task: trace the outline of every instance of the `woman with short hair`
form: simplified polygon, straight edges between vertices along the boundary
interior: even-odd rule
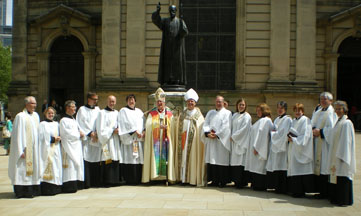
[[[293,197],[302,197],[308,192],[314,192],[314,170],[313,161],[314,157],[313,152],[313,138],[311,120],[304,115],[304,105],[300,103],[296,103],[293,108],[295,114],[290,131],[287,136],[288,136],[289,145],[288,148],[288,168],[287,172],[289,188],[288,189]]]
[[[269,156],[266,167],[267,171],[267,189],[275,189],[276,193],[287,193],[287,159],[288,143],[288,139],[287,135],[289,132],[292,122],[291,117],[287,115],[287,103],[284,101],[279,101],[277,104],[277,114],[279,115],[274,121],[274,129],[271,133],[271,140]]]
[[[118,132],[121,141],[121,145],[120,150],[121,154],[119,162],[120,164],[121,178],[123,178],[126,183],[132,185],[136,185],[141,183],[143,163],[144,161],[144,155],[143,151],[144,147],[144,116],[143,111],[136,107],[136,98],[134,94],[131,94],[126,97],[126,101],[127,105],[120,109],[118,116]]]
[[[330,176],[329,180],[330,184],[330,199],[331,203],[342,206],[343,205],[353,205],[353,185],[352,180],[354,175],[356,171],[355,142],[355,133],[353,123],[348,119],[347,114],[348,110],[347,103],[343,101],[336,101],[334,104],[335,109],[338,119],[335,125],[332,130],[331,136],[325,138],[329,140],[330,146],[329,150],[329,155],[327,163],[327,169],[329,172]]]
[[[271,118],[271,113],[270,109],[268,105],[264,103],[257,105],[256,109],[257,115],[260,119],[253,125],[251,131],[250,142],[247,153],[246,163],[245,170],[249,170],[251,177],[251,184],[253,189],[258,191],[262,190],[266,190],[266,165],[268,157],[268,152],[270,140],[270,133],[274,128]]]

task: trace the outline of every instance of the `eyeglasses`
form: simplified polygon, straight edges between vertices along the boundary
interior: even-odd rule
[[[96,101],[99,99],[97,98],[88,98],[95,101]]]

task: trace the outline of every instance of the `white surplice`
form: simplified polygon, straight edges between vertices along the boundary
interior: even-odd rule
[[[144,114],[139,108],[131,109],[127,107],[123,107],[119,112],[118,117],[118,126],[119,134],[121,141],[121,153],[122,155],[120,163],[127,164],[143,164],[144,158],[143,148],[144,146],[144,140],[137,138],[137,134],[132,132],[138,131],[138,133],[142,133],[144,129]],[[138,144],[138,151],[137,153],[133,151],[133,145]],[[129,133],[133,133],[132,135]],[[133,142],[136,141],[136,143]]]
[[[41,181],[49,183],[58,185],[62,185],[62,162],[61,147],[60,142],[55,143],[51,143],[51,137],[59,136],[59,123],[55,121],[50,122],[42,121],[39,126],[39,154],[40,176],[42,177]],[[51,161],[52,173],[53,178],[49,180],[43,179],[44,173],[47,167],[49,162],[49,157]]]
[[[335,168],[335,175],[338,176],[348,177],[351,181],[356,171],[356,164],[355,145],[356,147],[354,127],[351,121],[347,117],[346,115],[343,115],[342,118],[337,121],[332,131],[331,136],[326,138],[330,143],[330,154],[327,162],[327,166],[328,174],[332,174],[332,169]]]
[[[288,166],[287,175],[290,176],[309,175],[314,173],[313,161],[314,155],[312,127],[311,122],[309,118],[303,115],[298,120],[297,118],[293,119],[292,125],[290,131],[292,135],[297,137],[292,137],[292,142],[289,142],[288,159]]]
[[[277,171],[281,170],[286,171],[288,167],[287,163],[288,153],[287,155],[288,145],[288,139],[287,135],[291,126],[292,122],[292,120],[289,116],[285,115],[281,117],[280,116],[275,119],[274,122],[274,131],[271,131],[270,149],[269,156],[267,161],[266,170],[270,172]]]
[[[228,110],[224,108],[220,110],[211,110],[207,113],[203,127],[203,132],[209,132],[214,131],[218,138],[213,139],[206,137],[202,134],[202,140],[205,145],[205,163],[215,165],[229,166],[230,162],[230,155],[231,145],[230,143],[231,131],[232,113]]]
[[[246,156],[247,151],[249,144],[251,130],[252,124],[252,119],[249,113],[245,112],[241,114],[237,112],[233,114],[232,119],[232,133],[231,137],[232,139],[231,148],[230,165],[233,166],[245,166]]]
[[[271,119],[267,117],[263,117],[258,120],[254,125],[252,125],[250,141],[246,157],[246,163],[245,170],[255,173],[265,175],[266,173],[266,164],[268,157],[269,148],[270,142],[270,133],[274,127]],[[253,154],[255,149],[258,153],[257,155]]]
[[[79,181],[84,181],[84,165],[82,147],[78,125],[75,119],[70,117],[63,117],[60,122],[60,127],[59,125],[61,140],[62,150],[66,155],[65,161],[62,161],[63,163],[68,165],[68,167],[63,167],[63,182],[74,181],[78,180]]]
[[[325,137],[327,137],[331,136],[331,132],[335,122],[336,122],[337,118],[337,116],[335,112],[334,113],[334,109],[331,105],[326,109],[319,108],[313,115],[311,121],[312,127],[315,128],[322,130],[323,133]],[[327,141],[327,140],[320,137],[314,137],[314,171],[318,176],[318,173],[325,175],[327,175],[328,172],[327,167],[327,161],[329,150],[329,145],[330,145]],[[321,142],[322,148],[321,152],[317,151],[317,146],[319,142]]]
[[[84,133],[85,135],[83,139],[82,137],[83,149],[83,156],[85,161],[90,162],[100,162],[101,160],[101,145],[97,142],[93,142],[88,134],[92,132],[96,132],[96,123],[95,123],[98,116],[100,110],[97,106],[92,109],[86,106],[83,106],[79,108],[79,109],[76,116],[76,120],[78,123],[80,131]]]
[[[35,112],[29,114],[24,108],[24,111],[17,114],[14,121],[12,134],[11,135],[11,141],[9,161],[8,166],[8,175],[11,180],[12,185],[39,185],[40,183],[39,162],[38,164],[39,150],[38,137],[39,115]],[[33,174],[29,176],[26,175],[26,159],[20,157],[25,151],[28,136],[26,132],[26,125],[29,120],[31,128],[33,151]]]
[[[110,159],[114,161],[118,161],[121,159],[120,144],[120,140],[118,134],[113,134],[114,130],[118,127],[117,117],[118,119],[118,111],[116,110],[111,111],[106,109],[102,109],[99,113],[98,117],[96,121],[96,130],[98,135],[98,139],[102,149],[101,160],[104,161]],[[104,148],[110,153],[104,153],[104,149],[102,148]],[[105,147],[102,145],[106,145]]]

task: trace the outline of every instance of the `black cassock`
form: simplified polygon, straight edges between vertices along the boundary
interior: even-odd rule
[[[173,19],[169,18],[161,18],[159,12],[157,11],[152,14],[152,20],[155,25],[163,32],[162,37],[162,42],[161,46],[159,66],[158,73],[158,81],[162,86],[167,85],[186,85],[186,73],[185,50],[185,44],[184,37],[188,35],[188,31],[187,27],[185,23],[182,19],[175,17]]]

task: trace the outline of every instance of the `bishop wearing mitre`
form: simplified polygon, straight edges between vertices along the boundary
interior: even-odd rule
[[[184,97],[186,104],[186,109],[184,109],[176,119],[175,142],[176,149],[175,150],[175,170],[177,181],[182,183],[186,183],[199,186],[204,186],[206,182],[205,177],[204,149],[204,145],[200,138],[202,134],[201,132],[204,121],[204,118],[200,110],[196,105],[198,101],[199,97],[197,93],[191,88],[186,93]]]
[[[174,163],[174,144],[172,139],[174,135],[173,130],[173,115],[169,108],[165,104],[166,93],[159,87],[155,94],[156,107],[150,110],[146,118],[145,128],[146,128],[144,147],[144,162],[142,176],[142,183],[159,180],[164,180],[167,182],[175,182]]]

